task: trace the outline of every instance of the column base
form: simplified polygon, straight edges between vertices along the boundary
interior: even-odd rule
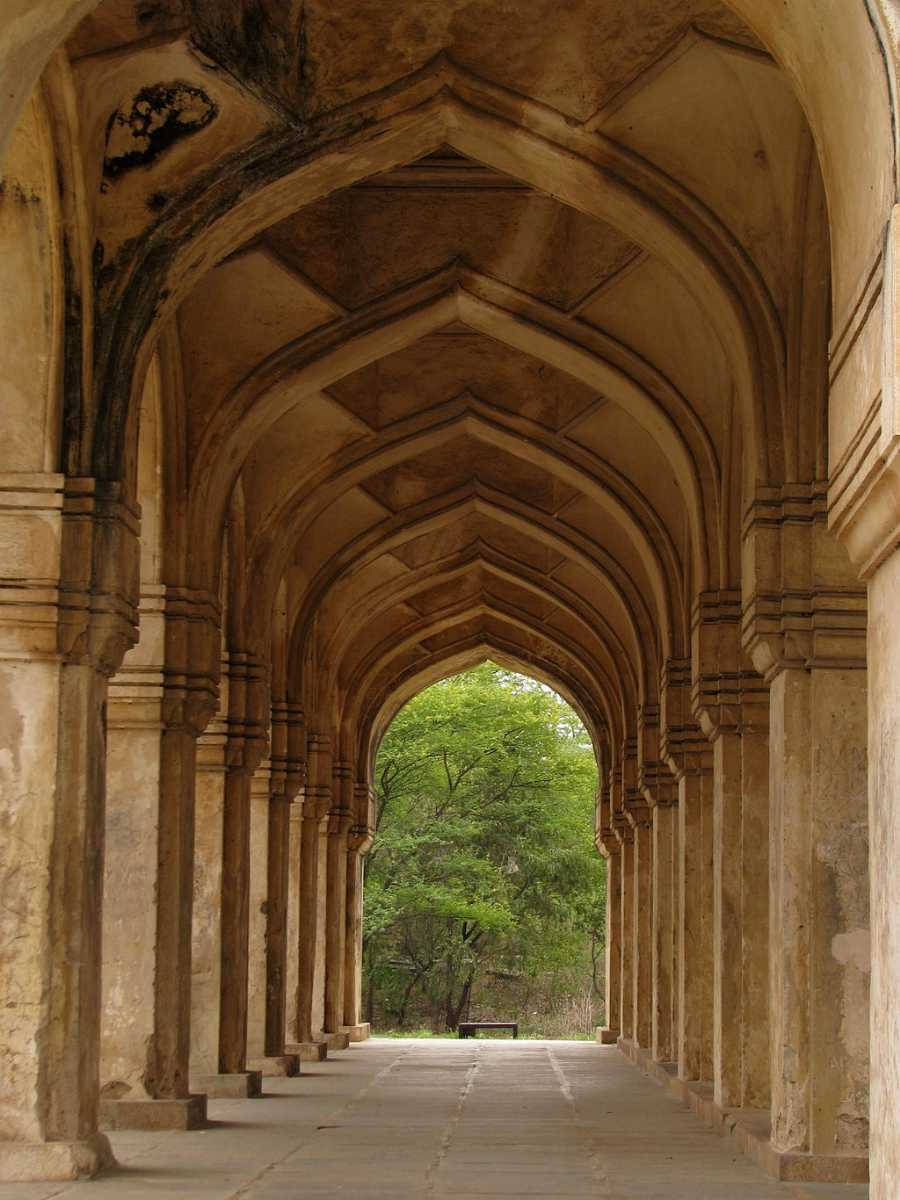
[[[204,1128],[207,1123],[207,1096],[203,1094],[195,1094],[182,1098],[152,1099],[100,1099],[99,1126],[105,1130],[190,1130]]]
[[[261,1075],[259,1071],[248,1070],[244,1072],[201,1075],[191,1079],[192,1091],[203,1092],[211,1099],[242,1099],[259,1097],[261,1093]]]
[[[323,1061],[327,1058],[328,1044],[324,1041],[311,1041],[300,1043],[291,1043],[285,1046],[286,1053],[297,1056],[300,1062],[310,1062]]]
[[[605,1045],[613,1045],[617,1044],[619,1035],[618,1030],[607,1027],[596,1027],[595,1032],[595,1038],[597,1043]]]
[[[350,1043],[358,1043],[368,1040],[371,1036],[371,1028],[370,1023],[366,1022],[350,1026],[344,1026],[342,1031],[348,1034]]]
[[[115,1165],[115,1160],[109,1141],[102,1132],[85,1139],[71,1142],[14,1142],[0,1141],[0,1182],[66,1181],[92,1177],[101,1170]]]
[[[247,1060],[247,1067],[249,1071],[258,1071],[264,1077],[292,1077],[300,1074],[300,1062],[298,1054],[284,1054],[273,1056],[265,1056]]]
[[[768,1110],[723,1108],[714,1102],[714,1084],[682,1080],[677,1075],[677,1064],[654,1061],[649,1053],[630,1040],[620,1039],[619,1048],[639,1069],[667,1089],[715,1131],[724,1136],[730,1136],[740,1150],[776,1180],[787,1182],[848,1184],[868,1182],[868,1158],[862,1156],[814,1154],[779,1150],[771,1144],[770,1116]]]
[[[345,1050],[349,1048],[350,1039],[348,1033],[341,1031],[336,1032],[323,1032],[322,1037],[329,1051],[334,1050],[338,1051]]]

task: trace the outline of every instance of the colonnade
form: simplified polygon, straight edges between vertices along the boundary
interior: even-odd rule
[[[141,641],[109,684],[105,889],[110,898],[103,918],[103,996],[100,1043],[100,1115],[105,1128],[197,1128],[205,1123],[207,1097],[259,1096],[262,1075],[295,1075],[301,1063],[368,1037],[368,1026],[360,1020],[361,884],[363,856],[371,844],[369,788],[357,788],[352,768],[334,758],[329,735],[309,730],[301,706],[283,701],[271,704],[265,670],[246,653],[224,653],[218,678],[219,708],[206,722],[187,726],[166,695],[165,670],[142,662]],[[192,670],[193,686],[206,696],[215,694],[216,678]],[[200,604],[193,615],[209,635],[217,633],[217,622]]]
[[[64,1179],[98,1172],[111,1161],[103,1126],[190,1128],[203,1121],[204,1096],[251,1094],[260,1078],[366,1033],[360,1010],[362,865],[372,838],[376,748],[397,708],[427,684],[489,658],[553,685],[585,720],[600,767],[596,841],[609,869],[607,1022],[601,1033],[783,1179],[871,1180],[873,1200],[894,1200],[900,1175],[900,809],[898,395],[897,0],[679,0],[649,7],[623,0],[531,1],[515,29],[502,6],[353,5],[133,4],[112,0],[8,0],[0,16],[0,1180]]]
[[[659,712],[639,714],[639,736],[611,758],[598,801],[597,845],[606,858],[609,880],[607,1023],[597,1036],[620,1046],[716,1126],[732,1127],[741,1144],[778,1178],[849,1182],[867,1179],[869,1044],[869,904],[867,794],[867,688],[865,658],[865,600],[848,573],[831,584],[831,596],[784,597],[795,613],[790,640],[744,609],[738,596],[702,596],[693,613],[692,660],[668,664],[661,681]],[[800,536],[813,544],[821,535],[814,518]],[[818,607],[831,615],[820,623],[799,612]]]

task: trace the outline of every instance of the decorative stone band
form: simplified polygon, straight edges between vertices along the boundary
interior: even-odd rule
[[[628,819],[624,811],[613,814],[613,831],[619,846],[633,842],[634,838],[634,827]]]
[[[328,735],[314,730],[307,730],[307,757],[308,771],[305,791],[304,820],[323,821],[328,815],[332,804],[331,769],[330,761],[331,741]]]
[[[279,795],[291,801],[298,795],[306,780],[306,740],[305,717],[302,705],[279,699],[273,699],[271,709],[271,742],[270,749],[271,771],[271,791],[273,796]]]
[[[228,675],[229,679],[227,729],[226,761],[229,768],[255,771],[265,755],[268,741],[269,702],[267,673],[264,664],[246,652],[232,651],[229,655]]]
[[[377,800],[374,790],[357,776],[357,781],[354,788],[355,800],[354,808],[357,816],[356,825],[367,830],[370,839],[374,837],[376,821]],[[369,847],[362,853],[367,853]]]
[[[645,703],[638,709],[638,730],[637,741],[639,766],[638,771],[638,787],[646,803],[651,807],[672,805],[677,797],[676,782],[668,763],[662,759],[660,748],[660,705]]]
[[[158,726],[201,734],[218,708],[219,655],[216,649],[219,637],[217,601],[207,595],[197,594],[190,598],[182,589],[171,589],[161,585],[146,585],[140,597],[140,641],[129,650],[109,685],[108,724],[118,728]],[[163,652],[164,662],[154,661],[154,650]]]
[[[688,659],[670,659],[663,664],[660,680],[660,757],[668,766],[676,781],[686,774],[698,774],[711,770],[711,751],[709,743],[693,716],[691,701],[691,665]]]
[[[745,728],[767,729],[769,696],[767,683],[751,666],[741,642],[741,597],[738,589],[701,593],[695,601],[692,618],[692,669],[691,704],[693,715],[708,738],[713,739],[721,732],[738,732]]]
[[[331,805],[328,815],[328,832],[330,836],[346,836],[355,822],[355,815],[353,811],[354,793],[354,780],[352,764],[346,761],[335,761],[332,766],[332,782]]]
[[[745,514],[743,534],[745,581],[742,616],[742,642],[757,672],[769,683],[782,669],[824,667],[865,668],[866,590],[860,583],[846,550],[827,529],[825,483],[813,483],[761,489]]]

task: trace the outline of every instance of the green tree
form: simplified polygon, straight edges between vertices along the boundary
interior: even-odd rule
[[[427,688],[401,710],[386,733],[377,758],[378,832],[367,863],[364,941],[368,1003],[400,1028],[425,1014],[433,1029],[453,1029],[468,1010],[474,992],[491,981],[570,977],[573,967],[598,985],[597,968],[602,952],[606,873],[591,840],[597,769],[590,738],[574,711],[547,687],[488,663]]]

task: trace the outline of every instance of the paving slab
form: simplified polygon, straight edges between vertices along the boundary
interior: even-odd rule
[[[511,1200],[585,1200],[866,1200],[867,1187],[777,1183],[626,1061],[616,1048],[590,1042],[370,1040],[293,1077],[266,1078],[262,1098],[209,1101],[209,1128],[194,1131],[114,1132],[109,1136],[120,1166],[95,1180],[73,1183],[0,1185],[0,1200],[322,1200],[337,1198],[360,1200]]]

